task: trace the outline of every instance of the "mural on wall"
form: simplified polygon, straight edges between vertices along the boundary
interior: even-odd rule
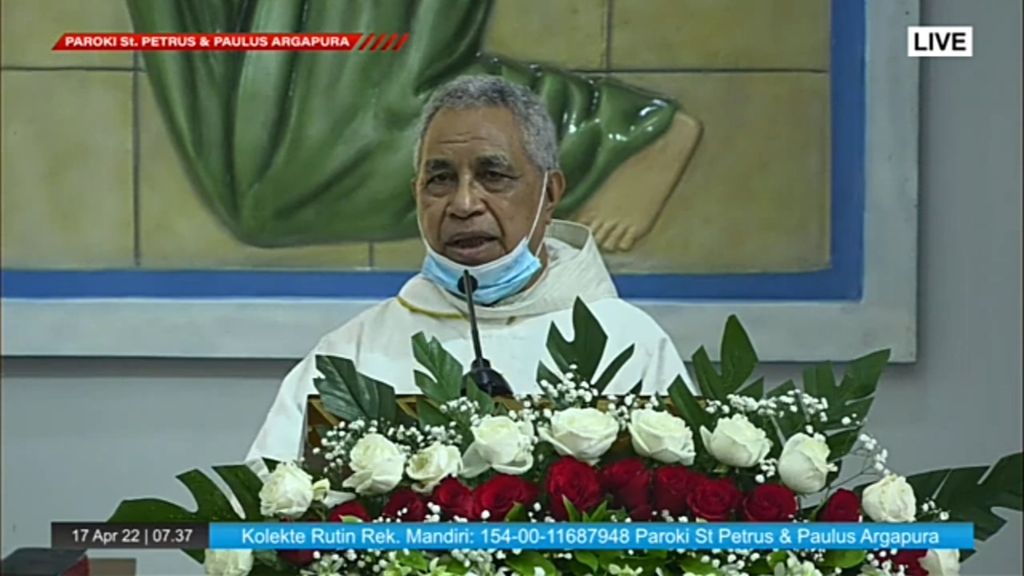
[[[89,0],[1,0],[3,163],[0,190],[4,355],[297,357],[319,336],[399,288],[421,265],[424,247],[415,234],[411,180],[415,116],[434,88],[458,74],[496,73],[528,86],[543,97],[560,131],[562,160],[572,189],[559,215],[592,225],[621,294],[658,319],[684,354],[720,331],[727,314],[739,314],[769,361],[844,359],[885,346],[902,362],[915,359],[917,63],[904,57],[906,26],[918,23],[918,0],[443,0]],[[65,31],[325,31],[411,33],[403,50],[386,52],[205,54],[51,51]]]
[[[234,31],[257,32],[326,32],[358,28],[377,32],[408,31],[411,39],[400,54],[355,55],[347,53],[145,53],[148,75],[170,133],[204,203],[239,241],[255,246],[272,247],[416,238],[415,207],[408,185],[414,174],[411,161],[420,109],[435,88],[461,74],[496,74],[529,87],[541,96],[558,128],[561,164],[570,186],[557,215],[591,224],[606,251],[626,250],[649,231],[697,142],[698,126],[673,103],[607,79],[595,79],[482,54],[483,34],[494,3],[490,0],[451,0],[447,2],[242,2],[199,0],[163,2],[129,1],[135,30],[146,32]],[[661,137],[673,143],[673,155],[659,154],[657,178],[633,173],[643,186],[608,188],[608,176]]]
[[[781,0],[776,2],[671,0],[527,0],[377,1],[97,0],[88,10],[58,1],[4,0],[5,140],[16,145],[5,149],[4,200],[20,217],[4,219],[5,267],[15,269],[413,271],[423,259],[409,186],[417,113],[434,88],[459,74],[496,73],[529,86],[545,99],[560,131],[562,164],[571,187],[558,216],[590,224],[614,273],[622,274],[737,274],[814,272],[831,266],[830,7],[820,0]],[[49,54],[46,30],[65,30],[411,32],[399,53],[199,53]],[[62,101],[47,107],[36,98],[40,88]],[[50,155],[54,140],[62,143],[64,162]]]

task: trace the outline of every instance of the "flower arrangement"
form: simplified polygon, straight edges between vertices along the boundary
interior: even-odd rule
[[[553,363],[537,367],[541,395],[499,399],[483,394],[439,343],[420,334],[413,338],[414,355],[424,369],[414,375],[424,394],[403,409],[390,386],[359,373],[351,360],[319,356],[317,388],[326,409],[340,419],[336,426],[319,431],[322,441],[312,449],[318,462],[266,462],[272,471],[264,483],[244,465],[213,468],[235,494],[236,507],[204,473],[194,470],[179,476],[197,498],[196,512],[155,499],[123,501],[111,522],[200,521],[296,522],[862,522],[893,523],[954,520],[974,523],[976,539],[985,541],[1006,523],[992,508],[1022,509],[1021,453],[1006,456],[993,466],[941,470],[904,477],[888,467],[886,450],[862,429],[889,353],[880,351],[852,362],[839,381],[828,364],[805,370],[801,387],[790,380],[767,391],[762,378],[752,379],[758,357],[737,318],[729,318],[722,341],[720,371],[702,347],[691,357],[701,396],[693,395],[680,377],[661,396],[641,397],[635,392],[612,397],[605,390],[634,351],[623,349],[599,372],[607,336],[585,305],[576,302],[571,341],[553,325],[546,344]],[[214,575],[276,574],[327,575],[565,574],[584,575],[687,574],[805,576],[832,574],[943,576],[959,573],[960,550],[780,551],[767,546],[763,550],[531,551],[474,550],[424,551],[281,550],[275,551],[186,550]]]

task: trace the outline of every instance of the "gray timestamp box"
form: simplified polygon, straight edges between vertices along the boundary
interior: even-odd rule
[[[51,548],[59,549],[206,549],[209,538],[209,529],[208,524],[190,523],[137,524],[90,522],[53,522],[51,526]]]

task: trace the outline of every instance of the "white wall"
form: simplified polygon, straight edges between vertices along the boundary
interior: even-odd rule
[[[890,369],[874,408],[872,429],[890,449],[892,463],[906,473],[944,466],[989,463],[1005,453],[1021,450],[1021,92],[1020,77],[1021,6],[1018,0],[922,0],[926,23],[975,26],[975,59],[925,60],[922,72],[920,326],[920,362]],[[158,496],[187,503],[187,493],[172,476],[197,465],[237,462],[244,454],[288,364],[280,362],[7,359],[3,365],[2,408],[2,554],[23,546],[48,545],[51,520],[103,520],[123,497]],[[1021,517],[1013,513],[1010,524],[967,565],[966,574],[1021,575]],[[197,573],[195,566],[179,552],[140,553],[141,574]],[[770,366],[765,373],[775,382],[796,374],[795,366]]]

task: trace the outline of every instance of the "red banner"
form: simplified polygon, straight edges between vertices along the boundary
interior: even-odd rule
[[[126,33],[65,33],[53,47],[53,51],[358,51],[365,52],[400,51],[408,39],[409,33],[371,34],[357,33],[234,33],[212,34],[183,33],[142,34]]]

